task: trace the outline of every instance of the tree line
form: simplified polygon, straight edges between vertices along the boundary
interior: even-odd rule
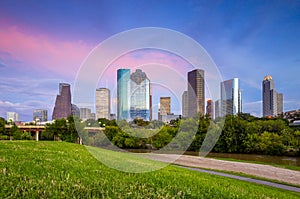
[[[168,124],[155,120],[150,122],[137,119],[131,122],[102,119],[96,120],[90,119],[83,122],[77,117],[70,116],[66,119],[59,119],[50,124],[46,124],[46,128],[41,134],[41,140],[59,140],[76,143],[83,142],[82,144],[100,147],[111,147],[114,145],[124,149],[163,149],[199,151],[205,138],[210,143],[217,142],[212,149],[213,152],[234,153],[248,153],[274,155],[300,155],[300,130],[294,127],[290,127],[288,121],[282,118],[259,118],[246,114],[240,114],[236,116],[228,115],[223,120],[219,118],[212,120],[207,116],[200,116],[197,118],[190,118],[173,120]],[[6,132],[4,126],[7,122],[2,118],[0,118],[0,139],[33,139],[29,132],[21,133],[19,129],[14,125],[10,132]],[[104,127],[101,132],[89,132],[83,127]]]

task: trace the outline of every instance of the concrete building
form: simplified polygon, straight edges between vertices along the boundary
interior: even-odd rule
[[[130,118],[130,114],[129,116],[130,110],[130,69],[118,69],[117,72],[117,120],[123,120],[121,119],[129,120]]]
[[[106,88],[98,88],[100,89],[96,89],[96,119],[103,118],[110,119],[110,103],[111,105],[110,98],[110,90]]]
[[[75,116],[79,118],[80,116],[80,110],[78,106],[74,104],[71,104],[71,112],[73,116]]]
[[[36,109],[34,110],[33,111],[33,121],[40,122],[46,122],[48,119],[48,115],[47,110],[41,109]]]
[[[65,83],[60,83],[59,86],[59,93],[56,98],[55,104],[52,116],[52,120],[58,119],[65,118],[65,119],[72,114],[71,94],[70,89],[70,85]]]
[[[171,113],[171,98],[169,97],[160,97],[160,105],[158,113],[158,120],[162,120],[162,116],[165,115],[167,115]]]
[[[170,123],[171,120],[175,120],[181,117],[179,116],[181,115],[176,115],[172,113],[164,115],[161,115],[161,121],[165,123]]]
[[[274,87],[274,82],[271,76],[270,75],[266,75],[268,76],[265,76],[262,82],[262,86],[263,110],[263,117],[274,117],[283,112],[283,94],[278,94]]]
[[[80,119],[84,121],[88,120],[89,119],[95,119],[95,114],[91,112],[91,109],[87,108],[80,108]]]
[[[199,69],[195,69],[195,70],[188,72],[188,117],[193,117],[200,113],[200,114],[204,115],[205,113],[205,95],[204,74],[204,70]]]
[[[210,99],[208,99],[207,102],[206,110],[206,114],[208,114],[211,119],[214,119],[214,104],[212,100]]]
[[[151,108],[150,101],[150,81],[147,77],[147,76],[142,70],[138,69],[133,73],[131,74],[130,79],[130,120],[133,120],[137,118],[142,119],[145,121],[150,121],[150,106]]]
[[[188,115],[188,92],[186,91],[184,91],[182,95],[182,117],[187,117]]]
[[[229,114],[233,115],[237,115],[237,114],[242,112],[242,96],[240,88],[239,80],[238,78],[234,78],[234,79],[227,80],[223,82],[221,82],[221,112],[222,110],[221,116],[225,116]]]
[[[18,113],[14,112],[7,112],[6,115],[6,119],[9,123],[9,121],[14,122],[18,122],[19,121],[19,117]]]
[[[215,104],[214,108],[215,112],[215,118],[219,118],[222,117],[221,111],[222,113],[221,108],[221,100],[220,99],[216,101]]]

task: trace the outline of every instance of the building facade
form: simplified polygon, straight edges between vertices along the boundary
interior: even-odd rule
[[[117,74],[117,120],[124,120],[122,119],[129,120],[130,118],[130,74],[130,69],[118,69]]]
[[[48,119],[48,115],[47,110],[41,109],[36,109],[34,110],[33,111],[33,121],[40,122],[46,122]]]
[[[221,116],[225,116],[229,114],[233,115],[237,115],[237,114],[242,112],[242,93],[241,93],[239,80],[238,78],[234,78],[223,82],[221,82]]]
[[[210,118],[210,119],[214,119],[214,104],[212,100],[210,99],[208,99],[207,102],[206,110],[206,114],[208,114]]]
[[[216,100],[214,108],[215,112],[215,118],[219,118],[222,117],[221,111],[222,113],[221,108],[221,100],[219,99],[220,100]]]
[[[71,97],[70,85],[65,83],[60,83],[59,86],[59,93],[56,98],[55,104],[52,116],[52,120],[58,119],[65,118],[65,119],[72,114],[72,110]]]
[[[158,115],[158,120],[162,121],[160,120],[162,120],[162,116],[165,115],[167,115],[171,113],[171,98],[169,97],[160,97],[160,105]]]
[[[137,119],[135,118],[142,119],[145,121],[150,121],[150,106],[151,108],[150,101],[150,81],[147,77],[147,76],[142,70],[138,69],[133,73],[131,74],[130,79],[130,120]]]
[[[9,122],[15,122],[19,121],[19,117],[18,113],[14,112],[7,112],[6,115],[6,120]]]
[[[95,119],[95,115],[91,112],[91,109],[87,108],[80,108],[80,119],[84,121],[88,120],[89,119]]]
[[[263,110],[263,117],[274,117],[278,115],[283,113],[283,94],[277,92],[274,87],[274,82],[271,76],[270,75],[266,75],[268,76],[265,76],[262,82],[262,86]]]
[[[202,115],[206,114],[205,113],[204,108],[205,110],[205,95],[204,74],[204,70],[199,69],[195,69],[195,70],[188,72],[188,117],[193,117],[200,113]]]
[[[182,117],[188,117],[188,92],[186,91],[184,91],[182,95]]]
[[[96,89],[96,109],[96,119],[103,118],[110,119],[110,103],[111,105],[110,98],[110,90],[106,88],[98,88],[100,89]]]

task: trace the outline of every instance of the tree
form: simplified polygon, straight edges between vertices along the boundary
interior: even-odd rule
[[[20,129],[14,124],[11,128],[10,130],[10,134],[12,135],[14,140],[21,140],[22,138],[22,133]]]

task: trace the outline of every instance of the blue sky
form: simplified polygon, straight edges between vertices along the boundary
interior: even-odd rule
[[[224,80],[236,77],[240,78],[243,95],[243,112],[249,112],[257,116],[261,116],[261,83],[264,76],[270,74],[274,79],[276,91],[284,93],[284,111],[300,108],[299,75],[300,67],[300,1],[137,1],[23,1],[1,0],[0,6],[0,117],[5,117],[6,111],[15,111],[19,113],[21,120],[28,121],[32,119],[32,111],[36,108],[44,108],[48,110],[48,117],[51,117],[59,82],[68,82],[73,84],[81,64],[92,49],[102,41],[115,34],[129,29],[152,26],[166,28],[182,32],[200,43],[210,55],[218,67]],[[178,103],[173,106],[175,114],[178,109]]]

